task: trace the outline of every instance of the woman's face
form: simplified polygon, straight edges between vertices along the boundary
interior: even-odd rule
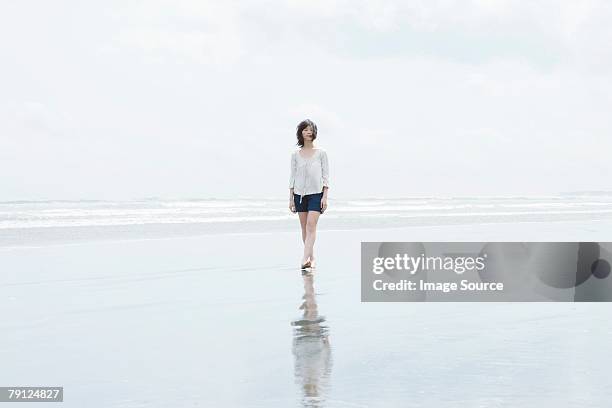
[[[309,126],[302,130],[302,135],[305,141],[306,140],[312,141],[313,131],[311,126],[309,124]]]

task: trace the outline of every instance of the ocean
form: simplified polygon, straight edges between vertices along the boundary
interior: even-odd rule
[[[291,231],[296,228],[297,215],[289,212],[287,199],[263,199],[251,198],[219,199],[212,198],[172,200],[151,199],[122,201],[97,201],[93,200],[71,201],[54,200],[40,201],[0,201],[0,246],[23,246],[111,239],[136,239],[195,236],[209,234]],[[328,210],[320,217],[319,230],[347,230],[471,224],[530,222],[584,221],[612,219],[612,192],[595,193],[571,193],[542,196],[444,197],[335,199],[330,197]]]

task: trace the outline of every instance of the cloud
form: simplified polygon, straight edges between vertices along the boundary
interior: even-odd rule
[[[127,6],[115,14],[116,29],[109,43],[101,45],[99,49],[104,53],[122,52],[139,53],[149,60],[158,62],[175,61],[186,63],[194,62],[199,64],[226,65],[236,63],[245,53],[237,6],[231,2],[201,1],[156,1]]]
[[[243,52],[241,48],[239,37],[231,31],[226,32],[222,31],[205,32],[200,30],[187,31],[177,31],[166,29],[141,27],[122,30],[114,39],[111,49],[123,49],[140,51],[146,56],[158,61],[171,61],[194,62],[204,64],[231,64],[239,60]]]
[[[320,127],[324,129],[328,132],[336,133],[346,127],[345,122],[338,114],[327,108],[315,103],[303,103],[291,107],[287,109],[288,114],[294,117],[299,121],[309,118],[317,123],[317,127]]]
[[[0,115],[0,127],[4,129],[0,133],[7,138],[15,138],[19,136],[54,138],[72,135],[74,128],[74,121],[72,117],[66,113],[53,108],[39,101],[27,101],[20,103],[11,103],[4,106]]]
[[[612,65],[612,50],[607,46],[612,40],[612,5],[603,0],[588,0],[584,2],[543,0],[530,2],[514,0],[414,0],[410,1],[390,0],[309,0],[248,2],[232,1],[158,0],[144,3],[129,3],[114,13],[116,26],[110,42],[99,46],[105,52],[138,52],[152,61],[192,61],[200,64],[229,65],[270,54],[300,55],[306,52],[320,52],[352,58],[370,58],[380,56],[403,56],[407,58],[424,55],[477,65],[497,58],[520,60],[542,67],[570,63],[586,69],[598,69]]]
[[[278,195],[278,185],[284,185],[287,153],[295,144],[295,125],[308,116],[320,126],[320,143],[333,157],[338,191],[354,192],[359,187],[355,171],[383,193],[404,194],[409,187],[394,180],[380,180],[380,174],[417,174],[415,187],[435,191],[475,189],[485,192],[505,190],[508,182],[532,191],[565,189],[569,180],[550,173],[538,173],[541,168],[572,166],[588,175],[594,169],[612,169],[608,160],[612,87],[610,43],[612,14],[606,2],[594,0],[579,2],[491,0],[351,1],[347,0],[275,1],[185,1],[153,0],[145,2],[118,2],[67,10],[67,6],[49,6],[53,19],[34,16],[36,24],[25,25],[31,10],[17,4],[19,18],[0,13],[0,17],[14,22],[6,25],[3,96],[14,104],[0,107],[0,142],[11,142],[0,150],[2,174],[21,174],[3,184],[5,194],[20,199],[26,180],[50,198],[57,198],[53,180],[61,180],[65,191],[77,197],[98,193],[140,196],[192,191],[195,182],[203,195],[235,194],[237,184],[244,194]],[[462,181],[477,172],[480,166],[487,167],[487,181],[475,186]],[[581,174],[570,180],[572,189],[580,189]],[[244,168],[255,183],[243,183]],[[272,180],[262,191],[258,180]],[[591,167],[574,165],[588,160]],[[77,140],[60,136],[78,134]],[[592,183],[607,183],[601,176]]]

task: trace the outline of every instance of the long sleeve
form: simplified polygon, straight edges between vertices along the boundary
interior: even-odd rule
[[[297,164],[296,161],[295,153],[291,155],[291,167],[290,171],[289,188],[294,188],[296,173]]]
[[[322,172],[323,186],[329,188],[329,166],[327,154],[324,150],[322,153],[323,153],[321,157],[321,168]]]

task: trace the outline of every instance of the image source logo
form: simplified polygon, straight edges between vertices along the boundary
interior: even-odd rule
[[[612,243],[574,242],[428,242],[361,242],[361,300],[365,302],[439,301],[612,301],[612,285],[609,278],[612,259]]]

